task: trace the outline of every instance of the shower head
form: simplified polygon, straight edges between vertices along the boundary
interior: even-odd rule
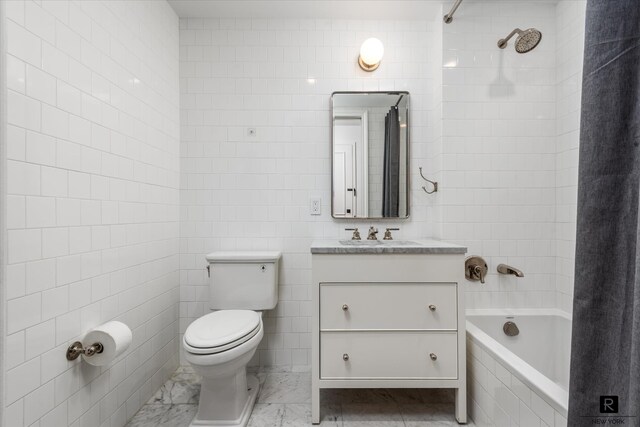
[[[515,44],[515,50],[519,53],[526,53],[534,49],[540,42],[543,34],[538,30],[534,28],[530,28],[524,31],[516,27],[506,38],[498,40],[498,47],[502,49],[506,47],[509,40],[513,35],[518,34]]]

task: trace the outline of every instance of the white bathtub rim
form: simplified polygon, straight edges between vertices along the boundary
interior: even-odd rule
[[[504,365],[509,371],[564,417],[567,418],[568,392],[518,357],[467,319],[466,324],[467,333],[473,341]],[[547,316],[551,315],[560,316],[569,320],[572,318],[568,313],[555,309],[472,309],[466,311],[466,316],[507,316],[512,315],[517,316],[538,315]]]
[[[512,315],[525,316],[536,316],[540,315],[547,316],[559,316],[571,321],[572,319],[571,314],[561,310],[553,308],[542,308],[538,309],[534,308],[525,308],[521,309],[507,308],[496,308],[492,309],[466,309],[465,312],[466,316],[508,316]]]

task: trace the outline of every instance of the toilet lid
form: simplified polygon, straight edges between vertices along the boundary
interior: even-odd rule
[[[228,344],[241,340],[257,330],[260,323],[260,316],[257,312],[249,310],[219,310],[203,316],[192,322],[185,332],[184,339],[185,343],[192,347],[202,349],[210,349],[223,346],[229,348]]]

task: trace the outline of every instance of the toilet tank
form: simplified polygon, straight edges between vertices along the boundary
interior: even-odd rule
[[[215,310],[232,309],[267,310],[272,309],[276,306],[278,299],[278,269],[281,253],[273,251],[251,252],[215,252],[208,254],[206,258],[209,264],[209,307]]]

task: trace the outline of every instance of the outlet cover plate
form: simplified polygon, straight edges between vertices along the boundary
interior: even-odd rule
[[[321,199],[319,198],[311,198],[310,201],[310,215],[321,215]]]

